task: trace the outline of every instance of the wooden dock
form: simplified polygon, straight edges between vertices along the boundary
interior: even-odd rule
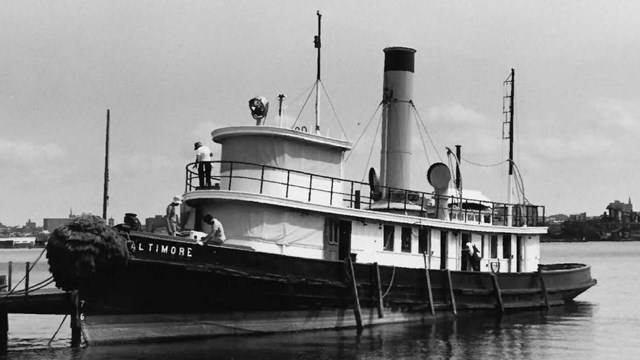
[[[70,315],[71,319],[72,339],[71,346],[79,346],[81,341],[80,306],[77,291],[67,292],[53,288],[30,289],[27,281],[24,288],[19,290],[14,288],[9,291],[6,275],[0,275],[0,353],[6,353],[8,348],[9,314],[36,314],[59,315]]]

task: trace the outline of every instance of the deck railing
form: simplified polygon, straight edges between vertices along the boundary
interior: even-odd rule
[[[450,196],[445,196],[424,192],[380,186],[372,193],[369,183],[342,179],[316,174],[270,166],[243,162],[223,161],[211,161],[212,167],[211,187],[198,187],[199,179],[197,170],[193,168],[196,163],[191,163],[186,166],[185,192],[204,190],[239,190],[321,204],[351,208],[377,210],[386,209],[400,211],[428,218],[447,218],[451,221],[471,222],[506,226],[545,226],[545,206],[525,204],[509,204]]]

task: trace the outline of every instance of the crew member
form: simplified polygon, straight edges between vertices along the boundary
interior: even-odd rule
[[[203,218],[203,221],[211,226],[211,230],[209,234],[202,240],[202,244],[208,244],[219,245],[223,243],[226,239],[223,227],[220,221],[215,218],[210,214],[206,214]]]
[[[196,142],[194,145],[194,149],[196,153],[196,164],[193,165],[193,168],[198,167],[199,184],[201,188],[211,188],[211,167],[212,153],[209,147],[205,146],[200,142]]]
[[[167,206],[166,213],[166,221],[167,231],[169,235],[174,236],[179,227],[179,216],[178,205],[182,204],[182,200],[180,196],[176,195],[171,203]]]

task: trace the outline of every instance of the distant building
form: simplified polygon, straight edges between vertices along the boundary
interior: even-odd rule
[[[571,221],[586,221],[587,219],[586,211],[582,213],[576,214],[570,214],[568,220]]]
[[[26,221],[25,228],[27,229],[34,230],[36,227],[36,223],[31,221],[31,219],[29,219],[27,223]]]
[[[624,204],[617,200],[614,202],[609,204],[606,208],[608,212],[607,216],[609,220],[617,221],[622,223],[637,222],[637,214],[634,214],[631,200],[630,198],[628,204]]]
[[[155,217],[151,218],[146,218],[145,221],[145,230],[148,232],[166,232],[166,216],[160,215],[155,215]]]
[[[44,218],[43,221],[43,229],[52,232],[57,228],[61,226],[67,225],[69,223],[74,219],[78,217],[77,216],[73,214],[71,208],[70,210],[69,217],[67,218]]]

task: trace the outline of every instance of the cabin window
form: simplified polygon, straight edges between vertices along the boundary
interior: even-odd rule
[[[509,235],[505,235],[503,238],[503,258],[506,259],[510,259],[512,254],[511,245],[511,236]]]
[[[384,225],[384,236],[383,240],[384,246],[384,250],[389,251],[393,251],[394,249],[394,233],[395,227],[390,225]]]
[[[419,253],[429,253],[430,251],[430,233],[431,233],[429,229],[423,229],[421,228],[418,235],[419,239],[418,238]]]
[[[402,229],[401,246],[401,250],[402,252],[411,253],[412,230],[412,229],[408,227],[403,227]]]
[[[496,235],[491,235],[490,250],[491,258],[497,258],[498,256],[498,236]]]

